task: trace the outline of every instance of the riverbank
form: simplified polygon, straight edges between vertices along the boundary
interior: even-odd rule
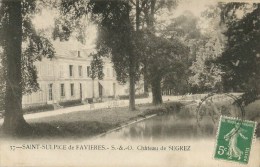
[[[81,138],[89,138],[103,133],[116,128],[119,128],[133,122],[143,119],[148,118],[152,115],[162,114],[166,112],[174,112],[180,109],[182,104],[178,102],[169,102],[159,106],[154,106],[151,104],[138,104],[135,111],[129,111],[128,107],[107,108],[101,109],[87,110],[69,113],[53,116],[39,118],[29,119],[27,121],[33,129],[32,133],[26,137],[31,138],[68,138],[76,139]]]

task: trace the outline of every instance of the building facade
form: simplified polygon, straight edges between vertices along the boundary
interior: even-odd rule
[[[115,97],[119,95],[124,95],[128,94],[128,86],[119,84],[116,80],[116,74],[114,70],[110,59],[107,58],[103,60],[104,64],[103,70],[104,76],[103,80],[97,80],[99,79],[92,80],[90,76],[90,66],[92,58],[90,55],[90,49],[81,49],[81,46],[71,49],[67,49],[72,47],[67,43],[58,42],[58,44],[54,45],[56,53],[54,58],[50,59],[44,58],[40,61],[34,63],[38,72],[38,81],[40,90],[29,95],[23,96],[23,106],[27,106],[45,104],[50,104],[74,100],[79,100],[86,101],[86,99],[94,98],[98,98]]]

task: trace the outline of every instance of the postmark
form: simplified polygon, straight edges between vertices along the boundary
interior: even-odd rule
[[[239,103],[238,104],[239,96],[240,95],[236,95],[227,93],[221,94],[210,93],[203,98],[202,98],[197,106],[196,111],[196,117],[198,126],[200,126],[200,123],[204,116],[209,116],[212,121],[216,126],[219,121],[221,115],[222,117],[223,115],[231,117],[236,117],[242,120],[244,119],[245,114],[244,105]]]
[[[214,153],[214,158],[228,161],[237,162],[243,164],[248,164],[250,155],[250,153],[257,123],[252,121],[238,119],[238,118],[227,117],[225,116],[221,116],[219,123],[216,141],[216,145]]]

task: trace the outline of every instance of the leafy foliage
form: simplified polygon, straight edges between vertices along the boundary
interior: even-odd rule
[[[189,49],[182,42],[178,40],[169,40],[159,36],[153,34],[149,32],[144,32],[139,36],[138,41],[136,41],[137,48],[142,62],[146,62],[147,76],[147,81],[151,84],[152,88],[153,96],[153,104],[159,104],[162,102],[161,93],[161,84],[162,82],[165,89],[169,84],[170,77],[177,76],[175,75],[180,75],[180,70],[185,68],[185,61],[187,57]]]
[[[220,85],[222,81],[221,78],[222,71],[220,69],[217,65],[213,63],[214,60],[221,55],[223,46],[221,42],[216,37],[215,39],[213,35],[210,36],[204,43],[196,53],[196,60],[195,60],[190,68],[192,75],[189,79],[189,81],[193,86],[194,87],[202,91],[208,91],[218,89],[218,85]]]
[[[193,76],[190,69],[189,68],[196,59],[197,55],[198,52],[202,45],[204,38],[198,25],[199,21],[200,20],[196,17],[190,12],[186,11],[186,12],[179,16],[175,18],[171,19],[171,21],[165,28],[161,28],[160,32],[163,37],[171,41],[179,40],[180,41],[185,45],[186,45],[186,49],[188,53],[184,54],[182,60],[182,65],[177,68],[173,70],[173,72],[168,75],[167,76],[164,81],[165,81],[163,85],[164,89],[174,89],[175,93],[179,93],[183,94],[190,91],[190,87],[192,86],[191,82],[189,82],[189,77]]]
[[[22,12],[23,22],[22,24],[23,28],[23,38],[22,36],[23,41],[22,64],[22,81],[23,93],[30,93],[38,90],[37,76],[37,72],[36,68],[33,64],[33,62],[41,60],[42,56],[49,57],[47,58],[52,58],[55,52],[53,47],[49,40],[35,30],[31,21],[35,14],[41,10],[37,6],[37,1],[22,1]],[[1,6],[0,13],[0,21],[1,19],[0,32],[1,37],[0,44],[3,47],[5,42],[4,39],[4,26],[7,15],[6,15],[4,6]],[[0,55],[2,55],[2,70],[5,71],[4,52]],[[3,73],[1,77],[3,77],[3,81],[5,81],[5,73]]]
[[[41,33],[36,31],[31,21],[35,14],[37,14],[40,10],[39,4],[38,6],[36,1],[22,1],[22,31],[23,29],[22,36],[22,62],[21,67],[22,65],[22,83],[21,83],[23,94],[30,93],[38,90],[39,86],[37,82],[37,72],[36,68],[33,63],[37,61],[41,60],[42,56],[46,57],[51,58],[53,57],[55,52],[53,47],[49,40],[42,35]],[[0,69],[1,73],[0,76],[1,80],[0,82],[1,94],[0,96],[1,100],[0,105],[0,109],[3,109],[4,104],[3,100],[5,96],[6,74],[7,76],[6,69],[6,54],[4,49],[0,53],[0,58],[1,62]],[[0,5],[0,21],[1,19],[0,26],[0,44],[1,48],[4,48],[6,43],[5,35],[5,26],[7,23],[8,17],[7,12],[8,8],[4,5]]]
[[[98,24],[99,28],[99,32],[97,45],[101,48],[110,48],[111,53],[111,57],[117,76],[117,80],[122,83],[126,83],[130,73],[130,67],[134,70],[137,78],[138,74],[138,58],[133,52],[134,49],[133,44],[133,35],[134,37],[133,27],[129,17],[129,14],[131,7],[127,2],[123,1],[109,1],[105,2],[103,1],[99,1],[94,3],[93,10],[92,8],[93,14],[98,14],[101,18]],[[130,59],[135,60],[135,62],[131,67],[130,64]]]
[[[68,1],[62,0],[60,9],[61,13],[64,17],[59,18],[56,22],[54,33],[54,39],[58,38],[62,40],[68,40],[74,31],[81,32],[81,38],[86,38],[86,34],[85,34],[80,30],[84,30],[84,19],[89,21],[86,16],[91,16],[92,20],[98,25],[98,36],[97,40],[96,45],[97,54],[93,55],[94,60],[92,64],[93,70],[95,67],[97,71],[101,71],[101,61],[102,57],[107,57],[107,55],[111,55],[111,57],[117,76],[119,82],[126,83],[129,76],[129,52],[131,40],[130,35],[132,31],[131,28],[131,24],[127,21],[129,9],[130,7],[127,1],[111,1],[113,0],[105,1],[84,1],[80,0],[72,1]],[[94,79],[97,75],[93,75]]]
[[[142,61],[147,61],[148,66],[149,70],[148,69],[151,81],[154,75],[159,75],[162,77],[173,70],[178,68],[181,63],[181,61],[185,60],[185,54],[188,54],[188,48],[181,42],[177,40],[173,40],[171,41],[166,39],[162,37],[158,37],[151,33],[148,32],[143,34],[143,36],[139,36],[139,41],[136,41],[138,46],[140,46],[139,49],[140,54],[141,53],[142,57],[144,60]],[[156,70],[158,72],[152,71],[156,69]]]
[[[86,36],[85,30],[87,26],[86,20],[87,22],[87,17],[86,17],[88,14],[90,9],[88,5],[89,1],[81,0],[62,0],[57,2],[57,8],[59,8],[60,14],[59,18],[55,18],[55,25],[53,33],[53,36],[54,40],[59,39],[62,41],[70,40],[69,39],[73,34],[73,32],[75,36],[80,42],[84,43],[87,41],[85,40]]]
[[[194,29],[187,39],[191,57],[192,58],[188,59],[192,61],[189,68],[190,71],[189,82],[191,85],[191,91],[195,93],[197,92],[214,91],[222,91],[222,80],[221,76],[223,73],[218,65],[213,62],[219,57],[220,57],[224,49],[225,41],[224,35],[222,33],[223,26],[222,28],[219,24],[220,20],[219,14],[220,16],[220,11],[218,7],[214,6],[209,6],[207,10],[202,13],[202,18],[204,18],[204,22],[206,21],[208,26],[203,28],[199,26],[199,21],[194,18],[190,28]]]
[[[133,27],[131,26],[130,13],[131,8],[128,1],[123,0],[117,1],[111,0],[103,1],[99,1],[91,0],[87,2],[82,0],[70,1],[61,0],[61,13],[63,13],[65,17],[61,19],[63,21],[56,22],[57,24],[54,32],[59,34],[53,38],[61,36],[65,40],[79,27],[77,23],[80,23],[80,20],[87,16],[90,11],[91,13],[92,20],[98,24],[99,30],[98,29],[99,34],[97,44],[97,48],[98,52],[109,51],[105,49],[108,48],[111,52],[106,54],[111,54],[115,70],[117,74],[117,79],[125,84],[127,78],[131,79],[130,80],[130,109],[134,110],[134,86],[135,79],[134,77],[138,67],[135,60],[135,56],[133,53],[132,38],[131,40]],[[96,68],[96,65],[91,66]],[[84,37],[84,33],[82,33]]]
[[[95,78],[99,78],[97,79],[102,80],[104,76],[103,69],[103,63],[104,65],[101,55],[96,53],[97,54],[92,53],[94,54],[89,55],[92,56],[91,66],[90,75],[90,76],[92,79],[93,81]]]
[[[253,90],[259,93],[259,87],[260,65],[260,55],[259,57],[260,49],[259,45],[260,33],[259,31],[260,27],[260,4],[234,3],[229,3],[227,4],[222,4],[222,14],[221,12],[222,20],[221,19],[223,25],[224,23],[227,27],[227,31],[225,33],[228,39],[227,41],[227,45],[223,54],[218,61],[221,65],[224,72],[226,73],[223,75],[224,85],[225,89],[228,90],[232,89],[236,91],[246,91]]]
[[[22,75],[23,81],[22,79],[23,92],[26,93],[31,93],[37,91],[39,87],[37,81],[37,70],[33,63],[36,61],[40,61],[41,60],[43,56],[48,58],[52,58],[54,56],[55,52],[53,47],[50,41],[45,37],[39,33],[37,33],[33,26],[31,22],[31,18],[27,18],[24,22],[23,25],[24,29],[23,34],[23,42],[22,63],[22,71],[23,71]]]

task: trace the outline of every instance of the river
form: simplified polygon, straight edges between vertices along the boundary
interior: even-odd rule
[[[235,167],[240,165],[237,163],[214,159],[213,156],[215,149],[216,136],[218,123],[214,124],[210,117],[204,117],[201,121],[199,127],[196,120],[197,119],[191,117],[187,118],[181,117],[175,114],[169,113],[144,120],[104,135],[100,139],[106,141],[111,140],[115,143],[119,143],[123,145],[130,145],[136,150],[132,152],[122,152],[118,154],[118,164],[125,157],[132,157],[129,159],[134,159],[135,165],[140,166],[144,164],[151,166],[200,166],[210,166],[215,167],[224,166],[231,166]],[[256,167],[260,167],[260,140],[258,139],[253,142],[251,150],[251,154],[249,158],[249,163],[245,166]],[[163,146],[168,149],[169,149],[173,146],[177,148],[182,146],[189,147],[189,151],[156,151],[152,150],[148,151],[145,149],[153,149],[157,148],[159,149]],[[122,163],[126,161],[125,159]]]

